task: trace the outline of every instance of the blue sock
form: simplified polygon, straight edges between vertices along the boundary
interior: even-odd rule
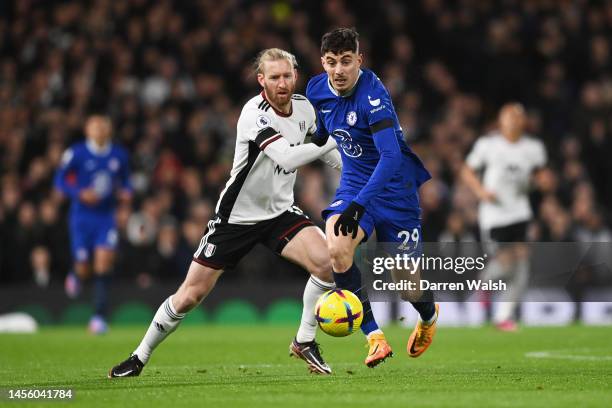
[[[364,314],[361,326],[362,332],[366,335],[375,330],[379,329],[379,328],[373,316],[370,303],[368,299],[366,290],[362,288],[361,273],[357,266],[354,264],[344,273],[333,272],[335,282],[338,289],[346,289],[354,293],[361,301],[363,306]]]
[[[418,302],[410,302],[417,311],[423,321],[428,321],[434,316],[435,312],[435,304],[433,300],[433,293],[429,290],[425,291]]]
[[[95,314],[103,318],[107,318],[108,308],[108,287],[110,280],[110,275],[107,273],[100,275],[96,275],[94,279],[94,304]]]

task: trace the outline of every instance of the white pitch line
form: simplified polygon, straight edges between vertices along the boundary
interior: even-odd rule
[[[612,356],[605,355],[603,356],[594,356],[571,354],[563,353],[569,350],[553,350],[549,351],[543,350],[545,351],[537,351],[529,352],[525,353],[525,357],[530,358],[553,359],[577,360],[580,361],[612,361]],[[580,351],[578,350],[572,350],[575,351]]]

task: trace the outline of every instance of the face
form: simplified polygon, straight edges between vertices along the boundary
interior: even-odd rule
[[[501,132],[506,135],[515,135],[520,136],[524,130],[526,122],[526,116],[523,107],[519,104],[512,104],[508,105],[505,105],[502,109],[499,116],[499,120]]]
[[[340,93],[343,93],[351,89],[355,83],[357,79],[362,62],[362,55],[351,51],[346,51],[339,54],[335,54],[331,52],[326,52],[321,59],[324,69],[328,75],[330,82],[335,90]]]
[[[106,144],[110,140],[112,127],[109,119],[103,116],[92,116],[87,120],[85,128],[85,132],[88,139],[94,141],[97,145],[102,146]]]
[[[267,99],[274,105],[278,107],[283,107],[287,105],[291,102],[291,97],[295,90],[297,78],[297,70],[292,66],[291,62],[285,59],[273,61],[263,61],[262,72],[257,75],[258,82],[264,89]]]

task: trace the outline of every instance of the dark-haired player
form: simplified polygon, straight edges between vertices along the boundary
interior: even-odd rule
[[[418,255],[421,232],[418,187],[431,177],[418,158],[405,143],[395,110],[388,92],[380,80],[372,71],[362,68],[362,56],[359,50],[358,34],[354,29],[339,28],[325,34],[322,39],[321,60],[325,72],[311,79],[307,87],[307,96],[315,108],[318,119],[315,143],[325,143],[330,135],[336,140],[342,157],[343,167],[340,183],[333,202],[323,213],[326,223],[326,237],[337,287],[350,290],[359,296],[364,306],[364,319],[361,327],[368,340],[370,348],[365,363],[372,368],[393,354],[372,314],[366,291],[362,289],[361,274],[353,260],[356,247],[376,230],[378,242],[393,243],[401,250],[411,247],[413,255]],[[407,348],[410,357],[418,357],[430,346],[435,332],[438,313],[434,301],[421,298],[413,305],[421,316],[408,342]]]
[[[87,279],[94,273],[94,314],[89,323],[89,331],[97,335],[106,332],[107,328],[108,281],[113,265],[118,236],[115,224],[115,211],[117,200],[130,201],[132,192],[129,180],[129,170],[128,155],[125,150],[111,141],[112,133],[112,126],[109,116],[95,114],[88,117],[85,126],[86,141],[75,144],[65,151],[55,178],[55,187],[72,201],[69,218],[70,239],[74,268],[66,277],[66,289],[68,296],[75,297],[79,292],[82,280]]]

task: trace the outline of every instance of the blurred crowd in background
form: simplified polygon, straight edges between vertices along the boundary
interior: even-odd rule
[[[66,147],[83,138],[83,122],[90,110],[106,110],[114,122],[114,140],[130,150],[135,199],[131,206],[118,208],[117,216],[121,238],[116,274],[134,280],[143,287],[162,279],[180,280],[201,237],[232,166],[236,122],[243,104],[260,90],[251,67],[255,56],[263,48],[280,47],[295,53],[299,64],[298,92],[303,93],[308,79],[321,71],[319,46],[322,33],[336,26],[355,26],[360,33],[365,66],[376,71],[391,93],[407,140],[435,177],[421,188],[424,240],[478,240],[476,198],[458,179],[458,170],[476,138],[495,129],[497,112],[502,103],[513,100],[524,103],[529,115],[528,132],[545,142],[550,164],[534,181],[532,203],[538,219],[528,229],[531,241],[611,241],[612,190],[612,1],[504,0],[492,2],[473,0],[439,0],[356,2],[341,1],[139,0],[46,1],[22,0],[0,2],[0,284],[32,281],[42,286],[63,278],[71,266],[66,221],[68,204],[52,190],[52,177]],[[338,175],[318,162],[299,170],[295,201],[320,225],[320,211],[332,198]],[[253,261],[225,275],[254,279],[281,276],[269,263]]]

